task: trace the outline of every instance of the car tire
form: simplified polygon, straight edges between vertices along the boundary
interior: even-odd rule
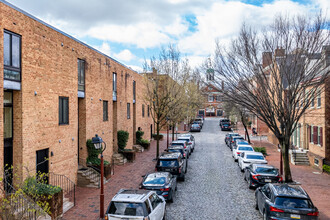
[[[247,179],[245,173],[244,174],[244,180],[247,181]]]
[[[185,181],[185,175],[184,173],[181,177],[181,180],[184,181]]]
[[[169,203],[173,203],[173,192],[172,190],[170,196],[171,194],[171,196],[169,200],[168,199]]]
[[[187,173],[188,161],[187,161],[185,169],[185,173]]]
[[[263,212],[263,220],[268,220],[268,218],[266,214],[266,213],[265,209]]]
[[[166,207],[164,213],[164,214],[162,218],[162,220],[166,220]]]
[[[248,181],[248,185],[249,189],[253,189],[253,186],[251,184],[251,179],[249,177]]]
[[[256,196],[255,203],[255,209],[258,210],[259,210],[257,197]]]

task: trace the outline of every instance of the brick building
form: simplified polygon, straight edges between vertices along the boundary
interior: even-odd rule
[[[4,106],[0,110],[0,135],[4,140],[0,145],[0,167],[2,171],[5,165],[13,165],[16,173],[25,178],[27,174],[23,166],[28,168],[29,172],[51,172],[69,177],[73,182],[77,181],[78,164],[87,159],[86,140],[91,138],[98,133],[108,145],[104,153],[105,157],[111,158],[113,153],[117,148],[117,130],[124,130],[129,131],[130,135],[127,148],[131,148],[135,140],[135,131],[140,127],[145,133],[144,139],[150,139],[152,120],[147,113],[147,106],[143,100],[143,77],[137,73],[119,62],[36,18],[5,1],[0,0],[0,53],[5,56],[0,56],[0,72],[4,73],[0,78],[0,105]],[[50,160],[43,163],[45,157]]]

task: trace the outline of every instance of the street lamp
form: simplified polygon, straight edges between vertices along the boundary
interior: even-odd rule
[[[104,214],[104,185],[103,181],[104,177],[104,165],[103,156],[103,152],[106,148],[106,143],[102,140],[103,139],[96,134],[95,133],[95,137],[92,138],[92,143],[93,143],[96,150],[101,150],[101,183],[100,200],[100,218],[102,218],[103,220]],[[104,143],[104,148],[102,148],[102,143]]]
[[[280,174],[283,175],[283,161],[282,150],[282,146],[280,146]],[[282,137],[285,129],[285,126],[282,122],[280,126],[281,127]]]

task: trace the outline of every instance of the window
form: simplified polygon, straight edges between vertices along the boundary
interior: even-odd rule
[[[150,117],[150,106],[148,104],[148,111],[147,109],[148,113],[148,117]]]
[[[323,146],[323,131],[322,127],[318,127],[317,132],[317,144],[321,146]]]
[[[69,124],[69,98],[67,97],[59,97],[59,122],[60,126],[62,124]]]
[[[113,73],[113,101],[117,101],[117,74],[115,73]]]
[[[217,97],[216,95],[216,101],[218,102],[222,101],[221,98],[222,97],[218,95]]]
[[[130,119],[130,103],[127,103],[127,119]]]
[[[6,79],[16,81],[20,81],[21,79],[21,36],[14,33],[8,31],[4,31],[4,79]]]
[[[309,107],[314,108],[315,104],[315,97],[313,95],[311,98],[311,106]]]
[[[144,103],[142,106],[142,116],[143,118],[145,114],[144,107]]]
[[[314,133],[313,135],[314,131],[312,124],[310,127],[310,143],[313,143],[313,139]]]
[[[208,98],[208,102],[213,102],[214,98],[213,95],[209,95]]]
[[[137,100],[136,99],[136,81],[133,81],[133,101]]]
[[[317,107],[320,108],[321,106],[321,90],[318,90],[317,95]]]
[[[78,91],[85,91],[85,61],[80,59],[78,59]]]
[[[103,121],[108,121],[108,101],[103,101]]]

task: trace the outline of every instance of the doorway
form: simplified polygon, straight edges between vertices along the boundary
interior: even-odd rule
[[[10,192],[11,190],[12,181],[13,173],[13,95],[12,91],[5,91],[4,94],[4,109],[3,113],[4,129],[4,134],[3,132],[4,138],[4,167],[6,175],[5,176],[5,183],[4,187],[6,192]]]
[[[42,183],[48,183],[49,164],[49,148],[37,151],[36,152],[36,169],[37,175],[42,176],[43,181],[45,181]]]

